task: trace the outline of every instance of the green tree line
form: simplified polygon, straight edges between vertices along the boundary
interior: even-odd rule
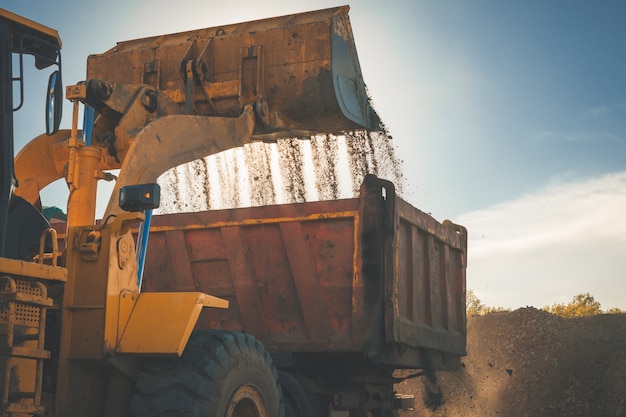
[[[601,305],[590,293],[582,293],[574,296],[569,304],[555,304],[543,307],[542,310],[565,318],[569,318],[591,316],[599,314],[626,314],[626,311],[615,308],[611,308],[605,311],[601,309]],[[466,307],[468,315],[481,315],[501,311],[510,311],[501,307],[495,307],[485,306],[475,294],[472,289],[466,291]]]

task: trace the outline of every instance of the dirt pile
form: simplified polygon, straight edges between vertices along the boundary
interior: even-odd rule
[[[514,311],[468,317],[467,357],[463,358],[461,371],[453,373],[437,373],[435,382],[424,377],[405,381],[397,385],[397,392],[416,395],[416,411],[401,412],[402,417],[432,416],[461,417],[488,417],[492,416],[521,417],[562,417],[613,417],[626,416],[626,314],[601,315],[574,319],[564,319],[534,308],[525,308]]]

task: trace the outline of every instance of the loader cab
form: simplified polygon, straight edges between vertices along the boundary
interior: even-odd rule
[[[56,67],[50,76],[46,96],[45,120],[47,134],[53,134],[58,130],[61,118],[62,100],[61,69],[61,41],[57,31],[0,8],[0,128],[1,132],[0,149],[0,257],[21,258],[28,258],[33,245],[38,246],[41,231],[46,228],[47,223],[39,211],[35,207],[13,195],[13,191],[17,184],[14,171],[14,138],[13,113],[21,109],[25,99],[25,56],[33,56],[35,68],[39,70]]]

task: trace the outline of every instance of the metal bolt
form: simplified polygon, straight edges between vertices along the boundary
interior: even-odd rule
[[[143,95],[141,99],[144,106],[148,112],[152,113],[156,111],[158,107],[158,101],[156,93],[154,90],[147,90]]]

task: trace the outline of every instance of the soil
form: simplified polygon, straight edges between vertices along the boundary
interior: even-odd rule
[[[161,206],[156,212],[160,214],[165,213],[194,212],[204,210],[255,206],[357,197],[364,177],[370,173],[395,183],[395,192],[401,196],[403,188],[402,161],[396,157],[392,136],[385,130],[381,132],[358,131],[346,133],[343,141],[332,135],[317,135],[306,140],[298,139],[281,139],[274,143],[253,142],[244,146],[181,165],[166,172],[158,179],[161,187]],[[351,187],[353,192],[344,191],[344,186]]]
[[[565,319],[534,308],[525,308],[507,312],[500,312],[468,317],[467,326],[467,356],[463,358],[461,370],[454,372],[437,372],[432,380],[426,377],[405,380],[395,386],[398,393],[415,395],[415,411],[400,412],[400,417],[488,417],[493,416],[516,417],[578,417],[626,417],[626,314],[607,314],[571,319]],[[404,371],[397,376],[407,375],[412,372]]]

